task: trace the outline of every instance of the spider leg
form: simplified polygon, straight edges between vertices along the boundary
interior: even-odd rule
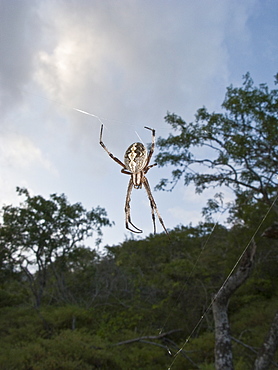
[[[144,177],[143,182],[143,184],[146,190],[148,197],[149,198],[152,211],[152,216],[154,228],[154,233],[156,233],[155,219],[154,215],[154,211],[155,211],[162,226],[167,235],[168,235],[168,232],[165,226],[162,218],[159,213],[156,203],[151,192],[150,186],[148,181],[146,177]]]
[[[132,232],[137,233],[142,233],[142,230],[138,228],[133,224],[131,220],[130,209],[131,194],[133,185],[132,178],[131,178],[129,182],[129,183],[127,191],[125,206],[126,227],[126,228]],[[131,224],[135,230],[132,230],[129,226],[129,224]]]
[[[145,126],[144,128],[145,128],[152,131],[152,142],[151,146],[147,159],[146,166],[148,166],[148,164],[149,164],[153,154],[155,146],[155,130],[151,128]],[[155,165],[150,166],[152,167]]]
[[[99,142],[100,144],[103,148],[114,161],[120,165],[125,169],[126,167],[124,163],[122,162],[110,152],[109,151],[106,147],[102,140],[103,130],[103,123],[101,126],[100,136],[100,140]]]
[[[157,165],[157,163],[150,165],[146,167],[145,166],[144,173],[145,175],[149,170],[151,168]]]
[[[151,208],[152,218],[154,230],[154,234],[156,234],[156,227],[155,214],[155,210],[154,206],[150,197],[149,198]]]
[[[126,170],[126,169],[123,168],[121,171],[121,173],[127,174],[128,175],[132,175],[132,173],[131,172]]]

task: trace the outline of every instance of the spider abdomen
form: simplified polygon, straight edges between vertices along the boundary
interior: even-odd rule
[[[138,142],[131,144],[126,151],[124,157],[124,162],[127,168],[130,172],[135,173],[142,171],[146,164],[147,158],[147,150],[145,146],[141,143]]]

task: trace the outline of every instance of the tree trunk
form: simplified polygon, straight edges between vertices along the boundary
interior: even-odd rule
[[[255,370],[268,370],[273,359],[278,346],[278,312],[276,312],[274,319],[270,327],[270,329],[265,340],[265,341],[262,346],[258,356],[255,362],[254,369]]]
[[[228,314],[228,305],[218,303],[214,300],[213,307],[213,313],[215,325],[215,368],[218,370],[229,370],[233,369],[233,364],[232,349],[230,329]]]
[[[212,305],[215,327],[215,366],[216,370],[233,370],[233,361],[230,328],[228,313],[228,306],[229,300],[232,295],[245,281],[250,275],[253,264],[254,257],[256,249],[256,245],[253,239],[249,246],[243,254],[239,264],[238,269],[229,276],[213,299]]]

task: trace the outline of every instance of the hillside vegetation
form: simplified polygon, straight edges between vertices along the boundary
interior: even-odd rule
[[[214,326],[211,310],[207,310],[213,294],[220,288],[239,257],[253,231],[236,226],[230,230],[218,225],[211,235],[212,225],[206,224],[195,228],[181,227],[171,232],[171,241],[164,235],[151,236],[141,241],[126,241],[121,245],[107,248],[107,256],[101,257],[87,248],[79,248],[67,262],[68,267],[63,274],[63,293],[50,270],[41,308],[35,308],[28,282],[21,273],[7,273],[2,279],[0,295],[1,314],[0,319],[1,342],[0,351],[0,367],[6,369],[167,369],[177,351],[182,348],[173,365],[172,369],[212,369],[214,362]],[[233,340],[234,363],[236,369],[250,369],[255,360],[256,353],[263,341],[278,306],[278,276],[277,271],[278,241],[259,237],[255,268],[249,280],[234,295],[229,307]],[[137,338],[135,342],[119,344]],[[173,332],[160,338],[159,334]],[[204,314],[199,326],[195,327]],[[189,335],[191,340],[185,344]]]

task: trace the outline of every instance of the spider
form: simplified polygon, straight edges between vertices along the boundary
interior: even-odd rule
[[[149,166],[149,164],[153,154],[155,145],[155,130],[148,127],[144,127],[152,132],[152,145],[148,154],[146,147],[140,142],[135,142],[129,146],[124,155],[124,163],[112,154],[106,147],[102,140],[103,130],[103,125],[102,123],[100,133],[100,144],[103,148],[114,161],[124,168],[120,171],[131,176],[128,186],[125,204],[125,220],[126,228],[132,232],[137,233],[142,233],[142,230],[135,226],[131,221],[130,208],[131,194],[133,187],[136,189],[140,189],[144,186],[149,199],[151,208],[154,231],[156,234],[155,211],[164,231],[168,234],[163,221],[159,213],[151,191],[149,183],[145,175],[149,170],[151,168],[157,165],[156,163]],[[132,230],[129,225],[133,226]]]

